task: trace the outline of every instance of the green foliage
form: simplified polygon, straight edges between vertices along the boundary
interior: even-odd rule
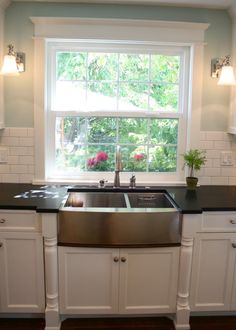
[[[131,118],[93,117],[81,118],[83,117],[71,117],[58,117],[56,122],[57,126],[57,134],[56,138],[57,144],[57,151],[56,155],[57,165],[58,169],[69,168],[78,168],[82,171],[114,171],[115,165],[115,148],[118,143],[121,148],[123,171],[131,171],[168,172],[176,171],[178,120],[174,119]],[[97,163],[93,166],[88,166],[88,160],[94,158],[98,152],[104,152],[109,156],[106,161]]]
[[[187,166],[189,169],[189,175],[190,177],[194,177],[194,170],[200,170],[203,164],[204,165],[206,163],[206,159],[205,152],[197,149],[191,149],[184,154],[183,153],[184,162],[184,166]]]

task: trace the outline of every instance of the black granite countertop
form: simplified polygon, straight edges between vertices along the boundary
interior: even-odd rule
[[[24,184],[6,183],[0,183],[0,209],[22,209],[35,210],[39,212],[57,213],[64,198],[67,193],[67,186],[57,186],[49,185],[51,186],[39,185]]]
[[[102,190],[96,187],[68,186],[50,185],[46,186],[42,185],[21,184],[9,183],[0,183],[0,209],[30,209],[42,212],[57,213],[68,191],[100,191]],[[132,190],[137,192],[150,191],[166,191],[173,200],[180,212],[184,214],[201,213],[204,211],[236,211],[236,186],[200,186],[194,191],[187,190],[186,187],[177,187],[163,186],[161,187],[151,187],[146,189],[145,187],[138,187]],[[105,188],[106,191],[118,192],[125,191],[132,191],[127,187],[123,187],[121,188]]]

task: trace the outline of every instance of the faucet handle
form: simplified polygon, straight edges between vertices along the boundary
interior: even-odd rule
[[[130,183],[129,187],[131,188],[135,188],[136,186],[136,178],[134,174],[133,173],[130,179]]]
[[[98,187],[101,188],[105,188],[105,183],[109,181],[106,181],[108,180],[102,179],[100,181],[99,179]]]

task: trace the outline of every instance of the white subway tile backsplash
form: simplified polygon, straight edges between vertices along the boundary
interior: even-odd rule
[[[206,140],[210,140],[214,141],[218,140],[219,141],[223,141],[224,136],[224,132],[213,131],[209,131],[209,133],[207,130],[206,135]]]
[[[10,136],[13,137],[24,137],[28,135],[28,129],[26,128],[10,128]]]
[[[236,167],[222,167],[221,172],[222,175],[225,176],[233,177],[236,176]]]
[[[8,164],[18,164],[19,162],[19,157],[17,156],[8,156]]]
[[[33,180],[33,174],[20,174],[19,177],[19,182],[22,183],[31,183]]]
[[[10,137],[2,137],[1,141],[1,145],[4,146],[10,146],[8,147],[15,146],[19,146],[19,139],[18,137],[14,137],[8,136]]]
[[[28,166],[26,165],[10,165],[10,172],[16,174],[24,174],[28,173]]]
[[[229,177],[225,177],[221,176],[223,177],[215,176],[217,177],[212,177],[211,180],[211,185],[228,185],[229,183]]]
[[[10,147],[9,150],[9,154],[12,155],[28,155],[28,147]]]
[[[210,176],[208,177],[216,176],[220,176],[221,174],[221,168],[205,168],[205,171],[204,176]]]
[[[1,174],[5,174],[10,173],[10,166],[7,164],[0,164],[0,172]]]
[[[219,157],[218,159],[212,159],[212,167],[216,168],[221,166]],[[207,161],[208,163],[208,160]]]
[[[28,168],[28,173],[30,174],[34,174],[34,165],[29,165]]]
[[[214,149],[225,150],[230,150],[231,148],[231,142],[227,141],[214,141]]]
[[[19,156],[19,164],[33,165],[34,163],[34,157],[30,156]]]
[[[1,130],[0,133],[0,140],[1,138],[2,137],[8,137],[10,134],[10,129],[9,128],[5,128]]]
[[[31,137],[23,137],[19,138],[19,145],[22,146],[33,146],[34,144],[34,139]]]
[[[221,154],[220,151],[221,150],[209,149],[211,150],[206,150],[206,158],[209,159],[207,158],[212,159],[220,159]]]
[[[211,140],[207,141],[207,140],[202,141],[204,140],[200,141],[200,149],[207,150],[213,149],[214,147],[214,141],[209,141]]]
[[[207,132],[204,131],[200,132],[200,139],[201,141],[205,141],[206,139],[206,133]]]
[[[8,183],[19,183],[19,176],[16,174],[5,174],[0,177],[1,178],[1,182]]]
[[[27,136],[30,137],[34,137],[34,129],[32,128],[28,128],[27,131]]]
[[[203,177],[199,177],[199,184],[202,185],[211,185],[211,178],[209,177],[201,176]]]

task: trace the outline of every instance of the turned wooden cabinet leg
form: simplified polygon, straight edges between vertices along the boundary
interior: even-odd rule
[[[57,246],[57,214],[42,214],[42,221],[44,241],[45,268],[45,274],[46,296],[45,323],[46,323],[45,330],[59,330],[61,324],[59,312],[58,286],[58,269]]]
[[[193,238],[184,238],[183,236],[181,244],[180,266],[179,273],[179,280],[177,298],[177,306],[175,322],[175,328],[178,329],[186,330],[190,329],[189,321],[190,315],[189,294],[191,270],[192,259],[193,243]]]

